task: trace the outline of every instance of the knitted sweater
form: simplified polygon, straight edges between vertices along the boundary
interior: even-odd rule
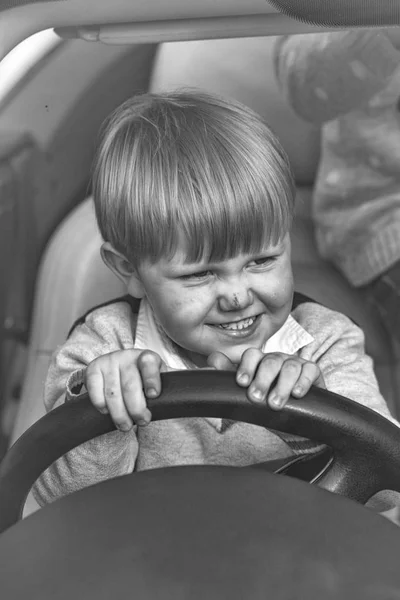
[[[116,431],[88,442],[70,452],[55,463],[42,475],[34,487],[35,498],[42,505],[64,495],[106,479],[140,470],[183,464],[212,464],[244,466],[306,452],[319,445],[302,438],[277,433],[251,424],[232,422],[223,428],[219,419],[187,418],[150,423],[147,427],[134,428],[128,433]],[[323,374],[328,389],[353,399],[391,418],[384,400],[379,392],[371,360],[364,352],[364,337],[362,331],[345,316],[312,302],[303,302],[294,308],[288,320],[270,340],[269,352],[273,348],[289,351],[318,364]],[[48,411],[64,402],[83,381],[85,367],[98,356],[120,349],[147,347],[160,353],[168,366],[185,368],[156,332],[148,304],[141,302],[139,315],[135,314],[127,301],[118,301],[91,311],[72,331],[66,343],[57,350],[53,357],[45,387],[45,404]]]
[[[316,227],[316,240],[321,255],[334,263],[354,286],[366,284],[381,274],[400,259],[400,54],[383,32],[357,30],[353,31],[297,35],[281,38],[276,45],[275,63],[277,76],[286,98],[295,111],[306,120],[322,125],[322,145],[320,163],[315,185],[312,211]]]

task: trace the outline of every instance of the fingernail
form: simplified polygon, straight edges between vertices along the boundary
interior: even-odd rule
[[[250,391],[250,394],[253,399],[258,402],[262,401],[263,397],[263,395],[261,391],[257,389],[255,389]]]
[[[268,403],[272,408],[276,408],[278,409],[282,408],[283,404],[283,399],[275,394],[271,394],[268,399]]]
[[[246,384],[249,382],[249,376],[245,373],[239,373],[237,376],[237,381],[240,383],[245,385]]]
[[[149,397],[156,397],[157,395],[157,390],[154,388],[152,387],[147,389],[146,394]]]
[[[301,386],[297,386],[293,389],[293,393],[297,395],[298,395],[302,394],[303,390]]]
[[[128,432],[131,428],[132,427],[131,425],[126,423],[127,424],[122,424],[118,426],[118,429],[122,431],[123,432]]]
[[[149,424],[151,420],[152,416],[150,411],[146,410],[146,411],[143,416],[143,417],[138,420],[137,419],[137,424],[141,426],[145,426]]]

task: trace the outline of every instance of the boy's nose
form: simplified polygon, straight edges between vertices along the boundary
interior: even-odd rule
[[[219,305],[219,309],[223,311],[237,311],[242,310],[251,305],[254,300],[252,292],[246,288],[242,288],[244,289],[227,290],[220,294],[218,300]]]

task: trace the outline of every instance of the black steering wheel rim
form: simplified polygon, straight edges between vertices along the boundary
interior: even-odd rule
[[[176,371],[162,374],[162,392],[158,398],[147,401],[154,421],[185,417],[218,417],[241,421],[310,439],[332,447],[334,459],[317,482],[320,487],[363,503],[380,490],[389,489],[400,491],[400,429],[386,418],[360,404],[328,391],[313,387],[303,399],[291,399],[281,411],[272,410],[268,405],[250,403],[246,397],[246,390],[236,384],[234,373],[222,371]],[[87,394],[51,411],[25,432],[7,453],[0,466],[0,533],[20,518],[27,495],[39,475],[56,460],[77,446],[96,437],[113,431],[115,426],[109,415],[102,415],[94,408]]]

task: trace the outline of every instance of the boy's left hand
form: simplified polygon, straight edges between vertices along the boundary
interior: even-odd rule
[[[291,395],[300,398],[306,394],[312,385],[325,388],[325,383],[321,372],[317,364],[303,359],[295,355],[290,355],[278,352],[266,354],[255,348],[249,348],[243,354],[239,365],[233,364],[226,355],[220,352],[214,352],[207,358],[209,366],[219,370],[236,370],[236,380],[239,386],[248,387],[247,396],[249,400],[257,403],[268,402],[269,406],[276,410],[283,408]]]

